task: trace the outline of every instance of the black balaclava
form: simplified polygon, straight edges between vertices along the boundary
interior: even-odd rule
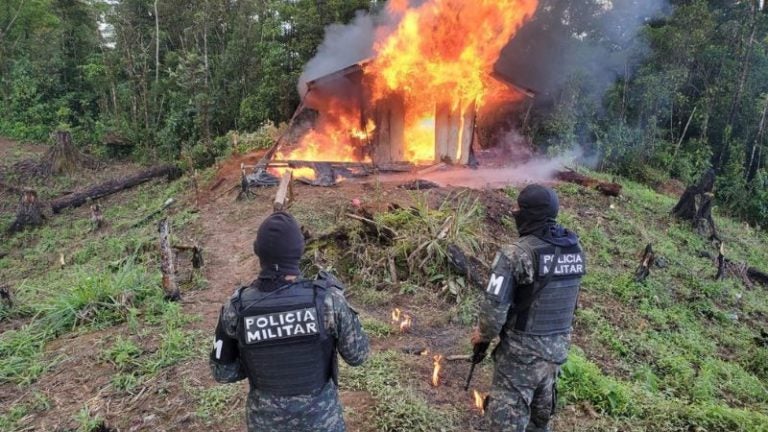
[[[556,225],[556,220],[559,210],[559,201],[555,192],[550,188],[536,184],[531,184],[524,188],[518,197],[518,202],[519,210],[514,215],[518,230],[520,236],[535,235],[539,237],[548,235],[550,228]]]
[[[533,184],[526,187],[520,194],[518,198],[519,210],[513,214],[521,237],[529,235],[533,235],[546,242],[559,247],[570,247],[578,244],[578,236],[574,233],[557,224],[556,220],[559,210],[559,201],[555,192],[551,189],[537,184]]]
[[[255,254],[259,257],[261,269],[258,279],[267,279],[276,280],[288,275],[300,275],[299,262],[304,252],[305,240],[297,221],[287,212],[275,212],[265,219],[259,228],[256,239],[253,245]]]

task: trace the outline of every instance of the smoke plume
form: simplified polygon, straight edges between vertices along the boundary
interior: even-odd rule
[[[496,70],[518,85],[535,91],[539,101],[548,99],[557,94],[572,76],[581,75],[589,85],[590,96],[599,97],[619,78],[630,74],[645,52],[646,44],[640,33],[645,23],[669,11],[668,0],[540,0],[538,10],[533,19],[524,25],[513,40],[507,45],[496,65]]]

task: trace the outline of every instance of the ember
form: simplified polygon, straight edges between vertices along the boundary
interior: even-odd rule
[[[403,319],[400,323],[400,331],[402,332],[406,332],[410,329],[412,324],[412,320],[410,316],[406,314],[404,314]]]
[[[431,382],[432,386],[437,387],[439,384],[440,379],[441,363],[443,356],[439,354],[433,357],[433,369],[432,378]]]
[[[479,409],[482,415],[484,415],[484,407],[485,399],[487,396],[476,390],[473,390],[475,407]]]
[[[401,312],[402,311],[398,308],[395,308],[391,313],[391,318],[394,324],[400,322]]]
[[[399,308],[395,308],[391,313],[391,319],[393,324],[399,327],[400,332],[407,332],[411,328],[412,324],[412,319],[410,315],[403,313]]]

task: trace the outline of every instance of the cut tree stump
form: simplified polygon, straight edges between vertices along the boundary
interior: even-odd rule
[[[37,192],[27,188],[21,195],[20,201],[15,220],[8,229],[8,233],[14,233],[22,231],[27,228],[40,226],[44,223],[45,217],[42,204],[38,198]]]
[[[283,211],[287,209],[293,199],[292,181],[293,179],[292,170],[287,170],[283,174],[277,191],[273,206],[273,212]]]
[[[688,187],[681,196],[678,202],[671,212],[673,216],[683,220],[689,221],[697,231],[702,235],[709,235],[710,240],[720,241],[712,215],[712,211],[714,196],[713,192],[716,178],[714,169],[709,169],[702,176],[697,183]]]
[[[91,216],[90,214],[91,230],[93,231],[97,231],[103,227],[104,223],[103,214],[100,205],[97,203],[95,203],[90,206]]]
[[[170,225],[166,217],[159,222],[158,227],[160,238],[161,266],[162,278],[162,287],[165,293],[165,298],[171,301],[177,301],[181,299],[180,292],[176,280],[175,259],[175,255],[170,242]]]
[[[635,272],[635,281],[640,282],[644,281],[649,275],[651,266],[655,263],[655,254],[652,247],[652,244],[649,243],[645,248],[642,256],[640,264]]]
[[[14,299],[13,294],[10,287],[6,285],[0,285],[0,304],[9,309],[13,307],[14,303]]]
[[[45,174],[49,174],[57,175],[67,173],[74,173],[83,168],[96,168],[98,164],[95,160],[81,153],[73,146],[71,133],[67,131],[55,131],[55,143],[44,156],[41,164]]]
[[[56,198],[50,202],[53,213],[59,213],[64,209],[72,207],[79,207],[86,203],[88,199],[94,200],[131,188],[159,177],[166,177],[169,181],[178,178],[181,174],[180,170],[176,167],[172,165],[159,165],[121,179],[115,179],[91,186],[82,191],[73,193],[62,197]]]

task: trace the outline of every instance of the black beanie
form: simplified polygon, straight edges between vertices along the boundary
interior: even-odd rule
[[[518,197],[518,201],[519,211],[514,214],[520,236],[535,234],[548,226],[556,224],[556,220],[559,210],[559,202],[556,192],[550,188],[536,184],[532,184],[525,187]]]
[[[265,219],[259,228],[256,239],[253,245],[255,254],[259,257],[261,269],[260,278],[274,278],[286,275],[300,275],[299,263],[304,251],[305,241],[299,225],[295,219],[287,212],[275,212]]]

